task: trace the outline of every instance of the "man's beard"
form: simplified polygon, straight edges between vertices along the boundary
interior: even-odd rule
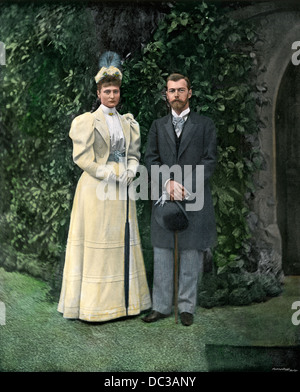
[[[181,110],[185,107],[188,102],[188,100],[184,101],[178,100],[173,101],[171,104],[170,104],[172,108],[176,111],[180,111]]]

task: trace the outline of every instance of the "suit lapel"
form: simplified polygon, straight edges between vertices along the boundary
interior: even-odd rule
[[[179,147],[178,156],[178,160],[184,151],[193,138],[193,134],[195,133],[196,129],[197,128],[195,123],[193,121],[193,113],[191,112],[185,124],[181,137],[181,141]]]
[[[105,117],[103,113],[101,108],[100,107],[94,112],[95,118],[95,127],[102,137],[109,148],[110,148],[110,136],[108,127],[106,122]]]
[[[171,150],[174,154],[176,157],[176,146],[175,135],[173,126],[172,121],[172,117],[173,116],[169,115],[167,121],[164,125],[165,125],[166,132],[165,132],[167,140],[171,149]]]

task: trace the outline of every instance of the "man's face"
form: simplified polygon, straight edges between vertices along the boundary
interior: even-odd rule
[[[117,86],[111,85],[104,85],[102,86],[100,92],[98,89],[97,93],[98,97],[103,105],[110,108],[117,106],[120,100],[120,88]]]
[[[166,92],[167,99],[171,106],[178,115],[183,111],[189,107],[189,100],[192,95],[192,90],[188,89],[186,80],[182,79],[181,79],[177,81],[168,81],[167,86],[167,94]]]

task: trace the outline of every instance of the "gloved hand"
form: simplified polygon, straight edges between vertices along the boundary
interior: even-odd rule
[[[111,182],[115,181],[119,181],[119,178],[115,173],[111,165],[102,165],[100,166],[99,166],[96,173],[96,177],[103,180]]]
[[[119,178],[119,181],[122,185],[127,186],[125,185],[129,186],[132,182],[135,176],[135,174],[131,171],[133,170],[128,169],[126,170],[125,170]]]
[[[114,173],[116,172],[111,171],[113,172],[110,172],[106,180],[106,181],[111,182],[117,182],[119,181],[119,177]]]

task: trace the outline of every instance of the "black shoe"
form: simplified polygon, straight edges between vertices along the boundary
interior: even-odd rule
[[[185,326],[189,326],[193,324],[193,314],[185,312],[182,312],[180,315],[181,323]]]
[[[163,319],[169,316],[170,315],[166,315],[154,310],[152,312],[146,316],[142,318],[143,321],[148,323],[155,322],[161,319]]]

